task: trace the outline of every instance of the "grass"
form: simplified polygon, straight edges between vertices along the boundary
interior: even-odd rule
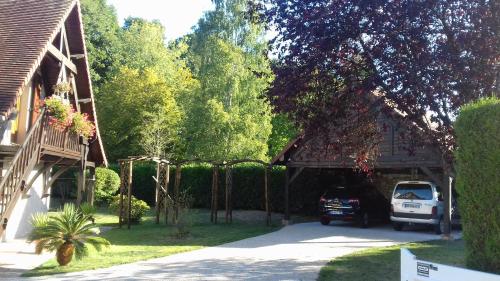
[[[464,267],[465,263],[464,244],[463,240],[453,241],[442,241],[438,240],[426,242],[416,243],[387,247],[374,248],[354,253],[331,261],[324,267],[321,270],[318,280],[321,281],[333,280],[338,281],[370,280],[379,281],[400,281],[400,247],[408,248],[417,258],[443,264]]]
[[[190,229],[191,234],[183,239],[176,239],[173,225],[155,224],[152,214],[146,216],[141,224],[132,226],[129,231],[125,226],[121,229],[117,228],[118,218],[114,215],[107,214],[102,212],[96,215],[96,223],[100,226],[113,226],[114,228],[103,233],[102,236],[110,241],[112,245],[98,253],[92,250],[89,256],[79,260],[73,260],[68,266],[58,266],[57,261],[53,259],[32,270],[26,272],[22,276],[37,276],[104,268],[115,265],[128,263],[171,255],[177,253],[195,250],[205,247],[218,245],[255,236],[271,232],[280,228],[277,220],[271,227],[266,226],[264,221],[237,221],[233,219],[233,224],[220,223],[216,225],[209,222],[210,215],[207,211],[193,210],[191,216],[192,225]]]

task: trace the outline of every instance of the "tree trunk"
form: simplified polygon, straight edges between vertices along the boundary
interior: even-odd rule
[[[57,250],[56,255],[57,262],[58,262],[60,266],[64,266],[68,264],[72,260],[74,252],[74,245],[70,242],[66,242],[60,246]]]

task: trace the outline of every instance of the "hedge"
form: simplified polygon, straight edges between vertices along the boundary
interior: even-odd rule
[[[233,182],[232,203],[233,209],[243,209],[264,210],[264,169],[263,165],[247,164],[241,164],[233,167]],[[328,183],[323,182],[317,170],[311,170],[305,169],[290,188],[290,212],[308,215],[317,214],[318,200]],[[211,165],[189,165],[182,168],[180,191],[186,190],[193,196],[193,208],[210,208],[212,169]],[[155,183],[151,176],[156,176],[156,164],[148,162],[134,162],[132,193],[139,199],[146,201],[150,206],[154,206]],[[282,212],[284,207],[284,191],[285,171],[283,167],[274,167],[269,176],[270,207],[273,212]],[[218,205],[220,209],[224,208],[225,171],[221,168],[219,178],[219,200]],[[171,166],[169,190],[172,191],[174,182],[175,168]],[[118,166],[114,164],[111,168],[119,172]]]
[[[461,110],[455,124],[457,144],[458,148],[455,155],[457,177],[456,186],[458,194],[459,209],[461,214],[466,251],[466,261],[468,266],[475,269],[499,273],[500,269],[500,205],[499,201],[500,191],[500,98],[487,98],[465,106]]]

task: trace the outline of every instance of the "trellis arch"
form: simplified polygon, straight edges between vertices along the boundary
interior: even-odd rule
[[[119,159],[121,185],[120,186],[120,198],[119,227],[123,225],[125,216],[127,219],[127,228],[130,229],[131,205],[133,174],[133,163],[136,161],[153,161],[157,163],[157,170],[156,177],[152,176],[156,183],[155,194],[155,203],[156,223],[159,224],[161,212],[165,213],[165,222],[167,225],[169,216],[167,201],[169,197],[168,187],[170,179],[170,165],[175,166],[175,179],[173,189],[173,202],[174,212],[172,215],[172,221],[177,223],[179,208],[178,200],[182,171],[182,166],[193,163],[203,163],[212,165],[211,209],[211,222],[218,223],[218,201],[219,171],[222,166],[225,170],[225,223],[232,223],[232,189],[233,183],[232,170],[235,165],[246,163],[254,163],[264,165],[264,193],[266,217],[266,224],[271,225],[271,211],[269,201],[269,171],[272,167],[270,163],[254,159],[240,159],[220,162],[212,160],[196,159],[188,159],[176,161],[172,161],[156,157],[140,156],[131,156],[126,159]],[[126,214],[124,210],[129,210]]]

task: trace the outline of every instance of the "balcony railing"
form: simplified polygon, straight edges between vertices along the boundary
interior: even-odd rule
[[[43,125],[43,132],[41,138],[41,144],[42,154],[46,154],[64,157],[74,158],[79,159],[81,156],[81,152],[80,139],[79,135],[66,129],[62,130],[52,125],[48,122],[48,118],[45,118]]]

